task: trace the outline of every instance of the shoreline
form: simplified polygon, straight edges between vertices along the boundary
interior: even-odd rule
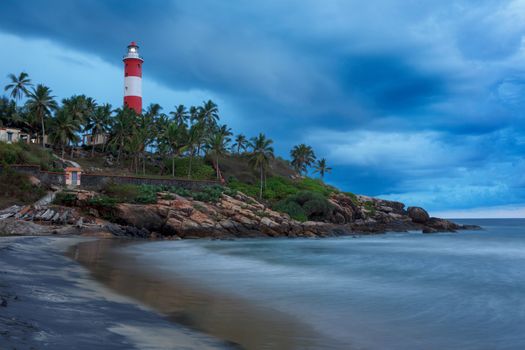
[[[168,277],[162,273],[162,265],[157,269],[145,264],[127,252],[119,252],[120,248],[131,247],[136,244],[149,244],[143,241],[136,241],[101,240],[97,241],[81,243],[72,248],[68,254],[89,270],[95,279],[120,294],[134,299],[163,314],[174,323],[183,325],[225,341],[230,344],[234,344],[243,349],[259,349],[261,344],[271,344],[273,349],[318,349],[330,342],[332,349],[337,341],[330,340],[309,325],[297,318],[274,308],[258,305],[239,295],[234,296],[219,292],[208,285],[172,274]],[[336,349],[348,349],[348,344],[337,344]],[[162,241],[150,242],[157,243]]]
[[[75,245],[84,242],[94,242],[98,239],[82,237],[0,237],[0,298],[4,306],[0,307],[0,341],[5,349],[38,349],[42,348],[67,349],[175,349],[181,348],[210,349],[230,349],[232,345],[174,323],[155,312],[129,298],[120,295],[102,285],[90,276],[89,272],[78,263],[65,256],[65,252]]]

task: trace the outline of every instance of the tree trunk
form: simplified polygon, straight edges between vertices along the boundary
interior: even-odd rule
[[[65,147],[64,143],[62,143],[61,158],[64,159],[65,151]]]
[[[188,169],[188,179],[191,179],[192,162],[193,158],[193,149],[191,149],[190,152],[189,164]]]
[[[91,142],[92,144],[91,157],[94,158],[95,142],[93,142],[93,136],[92,138],[92,142]],[[96,139],[96,133],[95,135],[95,141]]]
[[[259,199],[262,199],[263,187],[263,168],[261,165],[260,170],[260,190]]]
[[[41,119],[42,135],[42,146],[43,148],[47,147],[45,145],[45,130],[44,121],[44,117],[45,116],[41,115]]]
[[[118,150],[117,159],[117,163],[120,164],[121,152],[123,146],[123,142],[121,140]]]
[[[172,157],[172,177],[175,177],[175,155],[173,152]]]
[[[146,166],[145,168],[146,158],[144,151],[143,153],[143,175],[145,175],[145,174]]]
[[[217,180],[220,180],[220,176],[219,163],[219,158],[217,154],[216,159],[216,166]]]

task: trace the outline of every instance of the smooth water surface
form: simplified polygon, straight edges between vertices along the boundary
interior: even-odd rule
[[[525,349],[525,220],[471,220],[467,222],[482,225],[484,230],[445,234],[426,235],[418,233],[397,234],[312,240],[264,239],[260,240],[212,241],[204,240],[155,242],[128,246],[119,249],[151,273],[153,281],[161,280],[179,287],[184,286],[185,292],[164,296],[166,300],[179,299],[176,308],[164,301],[166,314],[178,310],[197,328],[227,339],[246,348],[261,349],[288,348],[387,349]]]

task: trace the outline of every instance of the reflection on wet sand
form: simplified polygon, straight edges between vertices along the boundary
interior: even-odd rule
[[[121,253],[119,247],[129,244],[137,244],[137,241],[99,240],[79,244],[69,252],[70,256],[89,269],[95,278],[119,293],[135,299],[166,315],[173,321],[207,333],[230,342],[232,346],[247,349],[309,349],[330,348],[327,343],[321,344],[321,337],[309,326],[290,316],[273,309],[249,303],[236,297],[217,293],[177,276],[164,276],[156,269],[128,255]]]

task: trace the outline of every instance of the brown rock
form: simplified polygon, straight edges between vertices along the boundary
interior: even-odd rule
[[[128,225],[131,225],[140,229],[144,228],[150,231],[161,231],[164,221],[161,216],[157,213],[157,209],[155,205],[148,205],[126,204],[123,203],[116,206],[115,214],[117,218],[117,220]]]
[[[429,214],[422,208],[418,207],[410,207],[406,210],[408,211],[408,216],[411,218],[413,222],[417,223],[421,223],[423,224],[430,220]]]

